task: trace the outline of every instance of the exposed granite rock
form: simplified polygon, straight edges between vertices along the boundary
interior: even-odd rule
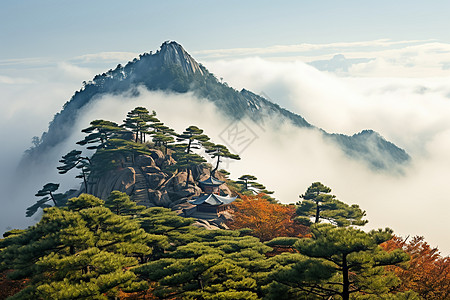
[[[140,155],[136,158],[135,162],[136,166],[143,167],[147,167],[145,168],[152,167],[156,167],[155,161],[154,160],[151,156],[145,155]]]
[[[125,167],[127,168],[118,169],[108,172],[104,175],[99,178],[95,181],[89,183],[89,193],[90,193],[102,199],[106,199],[112,191],[116,190],[127,193],[129,196],[134,191],[136,179],[136,172],[134,168],[130,167]]]
[[[135,158],[134,163],[122,161],[121,165],[125,167],[112,170],[102,175],[95,181],[90,182],[91,190],[89,192],[102,199],[106,199],[113,190],[118,190],[130,195],[131,199],[142,205],[150,206],[159,206],[173,209],[177,214],[187,217],[193,217],[198,219],[194,226],[210,229],[227,229],[226,222],[231,219],[231,215],[227,212],[223,212],[219,214],[203,214],[196,211],[196,207],[188,202],[191,198],[202,195],[202,190],[194,179],[199,180],[204,180],[210,177],[210,171],[208,168],[199,166],[192,170],[189,182],[186,184],[188,174],[184,171],[171,175],[163,171],[165,166],[176,163],[170,155],[165,155],[159,150],[152,149],[152,155],[140,155]],[[222,195],[229,195],[231,193],[226,184],[222,184],[220,190]],[[225,181],[226,179],[219,172],[217,175],[218,179]]]

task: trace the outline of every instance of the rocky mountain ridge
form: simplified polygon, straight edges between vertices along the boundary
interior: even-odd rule
[[[139,95],[138,87],[143,86],[149,90],[160,90],[178,93],[192,92],[197,96],[207,99],[216,105],[218,109],[230,117],[238,120],[244,117],[249,117],[256,122],[262,121],[267,115],[280,117],[302,128],[318,129],[309,123],[301,116],[291,112],[268,100],[245,89],[238,91],[221,82],[203,66],[199,64],[176,42],[164,42],[160,50],[155,53],[146,53],[123,66],[119,64],[115,69],[94,77],[92,81],[85,84],[81,90],[77,91],[50,123],[48,131],[43,134],[38,145],[28,151],[24,158],[24,162],[38,161],[50,150],[62,143],[69,135],[77,117],[77,112],[88,104],[105,94],[116,94],[127,93],[133,95]],[[388,170],[407,163],[410,159],[409,155],[402,149],[387,141],[380,135],[372,131],[366,131],[350,136],[339,134],[330,134],[321,130],[325,137],[336,144],[350,157],[364,162],[373,168]]]

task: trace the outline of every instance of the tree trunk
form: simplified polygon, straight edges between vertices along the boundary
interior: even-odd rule
[[[218,169],[220,161],[220,156],[218,156],[217,159],[216,167],[212,170],[211,175],[214,176],[215,178],[214,174],[215,176],[215,173]]]
[[[54,206],[57,207],[58,206],[56,202],[52,193],[53,192],[50,192],[50,196],[53,202],[54,202]]]
[[[200,287],[203,292],[204,289],[203,284],[201,276],[198,277],[198,282]]]
[[[187,149],[187,153],[189,154],[190,152],[191,142],[192,142],[190,138],[189,141]]]
[[[320,213],[320,208],[319,203],[320,202],[316,201],[316,212],[315,219],[315,223],[319,223]]]
[[[350,287],[349,278],[349,272],[347,262],[347,254],[343,254],[343,264],[342,268],[343,276],[343,284],[342,299],[345,300],[349,300],[349,285]]]
[[[186,183],[185,187],[188,188],[189,179],[191,172],[191,170],[188,166],[187,171],[187,176]]]
[[[88,187],[85,173],[84,169],[82,169],[83,181],[84,181],[85,189],[86,193],[88,193]]]

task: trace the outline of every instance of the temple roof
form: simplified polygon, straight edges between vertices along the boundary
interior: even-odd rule
[[[198,205],[206,203],[210,205],[216,206],[228,204],[232,203],[237,197],[221,196],[214,194],[207,194],[202,196],[201,196],[196,199],[192,201],[190,201],[191,204]]]
[[[209,186],[219,186],[223,184],[224,182],[217,179],[212,176],[209,177],[209,178],[203,181],[200,181],[199,184]]]

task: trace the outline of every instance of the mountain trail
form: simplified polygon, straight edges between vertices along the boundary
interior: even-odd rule
[[[138,205],[143,205],[147,207],[148,207],[152,206],[149,198],[148,189],[149,189],[147,181],[144,174],[143,173],[140,169],[141,168],[133,167],[135,171],[135,188],[133,193],[131,196],[131,200],[135,201]]]

